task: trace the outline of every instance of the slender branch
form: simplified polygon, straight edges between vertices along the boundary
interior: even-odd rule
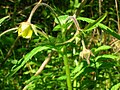
[[[0,63],[0,67],[5,63],[10,55],[16,44],[20,37],[18,35],[17,37],[13,44],[9,50],[6,56],[3,60],[1,64]]]
[[[52,55],[51,54],[50,52],[48,55],[48,56],[44,61],[38,70],[35,74],[34,76],[35,76],[39,75],[47,64],[50,60]]]
[[[44,61],[40,67],[34,75],[35,76],[39,75],[47,64],[50,60],[52,55],[52,53],[49,53],[48,56]],[[25,90],[29,87],[28,86],[32,84],[34,82],[30,82],[30,83],[26,85],[23,89],[24,90]]]
[[[85,44],[83,38],[82,40],[81,43],[82,41],[83,50],[86,50]]]
[[[40,6],[45,6],[49,8],[54,15],[60,25],[61,25],[61,23],[57,16],[55,12],[49,5],[45,3],[41,3]]]
[[[45,6],[49,8],[52,12],[60,25],[61,25],[60,21],[57,16],[53,9],[47,4],[43,3],[42,2],[41,4],[42,0],[40,0],[32,10],[28,19],[27,22],[31,23],[31,21],[32,17],[36,10],[39,6]]]
[[[117,15],[117,19],[118,23],[117,22],[118,26],[118,32],[120,35],[120,22],[119,15],[118,4],[118,0],[115,0],[115,3]]]
[[[14,30],[18,29],[18,27],[14,27],[16,28],[12,28],[5,31],[0,34],[0,37],[5,34]]]
[[[31,23],[31,21],[32,17],[36,10],[40,5],[40,3],[43,1],[41,0],[34,6],[34,8],[32,10],[28,19],[27,22]]]
[[[99,15],[100,17],[102,12],[101,9],[102,6],[101,3],[103,1],[99,0]]]

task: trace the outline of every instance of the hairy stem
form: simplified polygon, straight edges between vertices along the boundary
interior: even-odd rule
[[[27,22],[31,23],[31,21],[32,17],[36,10],[40,5],[40,3],[43,1],[41,0],[34,6],[34,8],[32,10],[28,19]]]

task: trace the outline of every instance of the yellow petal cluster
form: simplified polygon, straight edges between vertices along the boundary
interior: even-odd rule
[[[24,38],[28,39],[32,37],[33,29],[32,31],[31,23],[27,22],[22,22],[19,27],[18,30],[18,36],[20,36]]]

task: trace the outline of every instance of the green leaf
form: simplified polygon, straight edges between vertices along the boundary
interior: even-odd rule
[[[101,46],[96,49],[95,48],[95,52],[97,52],[110,49],[112,47],[110,46],[104,45],[102,46]]]
[[[111,90],[119,90],[120,88],[120,83],[118,83],[112,87]]]
[[[0,19],[0,24],[4,21],[6,21],[4,20],[10,17],[8,16],[6,16]]]
[[[84,64],[82,61],[81,64],[76,67],[72,72],[72,74],[79,72],[82,68],[83,68]]]
[[[14,65],[16,66],[13,66],[14,68],[13,67],[12,72],[10,76],[10,77],[14,75],[19,69],[20,71],[20,68],[24,66],[35,54],[41,51],[50,49],[54,48],[51,46],[39,46],[35,48],[31,51],[31,52],[25,55],[24,60],[23,57],[21,61],[20,59],[21,63],[19,61],[20,65],[18,66]]]
[[[54,27],[53,30],[54,31],[60,31],[61,26],[59,25],[58,25]]]
[[[85,72],[86,67],[82,68],[73,78],[73,80],[77,78],[79,76],[84,72]]]
[[[56,80],[66,80],[66,75],[62,76],[61,76]]]
[[[95,61],[97,61],[101,59],[113,59],[113,60],[118,58],[118,56],[105,54],[104,55],[98,56],[95,58]]]
[[[27,84],[31,83],[32,84],[34,82],[39,80],[40,78],[39,74],[38,76],[33,76],[29,79],[24,82]]]
[[[94,28],[98,27],[98,26],[100,23],[101,22],[104,20],[107,15],[107,13],[104,14],[104,15],[100,17],[95,21],[88,24],[84,29],[85,31],[89,31],[94,29]]]
[[[105,25],[100,23],[99,22],[99,27],[106,32],[110,34],[114,37],[120,40],[120,35],[116,33],[116,32]],[[80,17],[76,19],[79,20],[85,21],[89,23],[92,23],[96,21],[89,18],[81,17]]]
[[[61,25],[65,24],[68,17],[68,15],[62,15],[57,18],[60,20]],[[59,24],[57,19],[55,17],[55,23]]]
[[[113,30],[106,26],[102,24],[100,24],[99,27],[103,30],[115,37],[120,40],[120,35],[118,34]]]

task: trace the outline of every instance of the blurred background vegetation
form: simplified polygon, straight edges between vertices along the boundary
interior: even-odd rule
[[[70,69],[70,73],[72,84],[72,89],[75,90],[120,90],[120,43],[119,39],[120,29],[120,9],[119,11],[120,5],[120,0],[42,0],[43,3],[49,4],[58,16],[62,16],[66,15],[71,16],[76,15],[76,18],[83,17],[93,20],[97,20],[100,17],[106,12],[108,13],[106,17],[102,22],[102,24],[107,26],[119,36],[119,38],[114,37],[113,33],[106,32],[99,27],[97,27],[92,30],[85,32],[85,36],[78,37],[78,42],[74,41],[66,44],[66,50],[68,58]],[[0,90],[21,90],[28,84],[32,81],[33,83],[29,85],[28,90],[68,90],[66,79],[65,68],[63,59],[61,53],[59,53],[59,49],[60,49],[64,46],[55,47],[58,51],[53,51],[51,59],[42,72],[37,76],[33,77],[36,72],[39,68],[52,49],[38,52],[31,58],[18,70],[13,75],[9,77],[11,74],[13,69],[18,67],[21,64],[17,64],[21,61],[21,58],[24,58],[30,51],[34,49],[40,45],[54,45],[56,41],[62,42],[61,38],[62,36],[59,30],[54,31],[56,24],[54,16],[52,12],[45,6],[40,6],[36,11],[33,17],[31,22],[41,28],[46,34],[50,36],[50,40],[51,42],[42,36],[41,35],[37,36],[34,33],[30,40],[25,39],[21,37],[16,43],[14,48],[4,64],[2,63],[8,52],[15,41],[17,36],[17,31],[10,32],[5,34],[0,37],[0,65],[1,63],[0,70]],[[39,0],[0,0],[0,34],[6,30],[16,27],[18,27],[20,23],[27,20],[32,9]],[[92,54],[89,59],[91,64],[86,63],[86,57],[83,55],[84,58],[80,58],[80,54],[83,50],[83,44],[80,43],[83,37],[87,50],[91,50]],[[75,25],[72,25],[69,30],[66,31],[66,40],[70,39],[74,34],[76,29]],[[78,20],[81,29],[83,29],[87,26],[89,22],[82,20]],[[1,22],[3,17],[8,16],[10,17]]]

